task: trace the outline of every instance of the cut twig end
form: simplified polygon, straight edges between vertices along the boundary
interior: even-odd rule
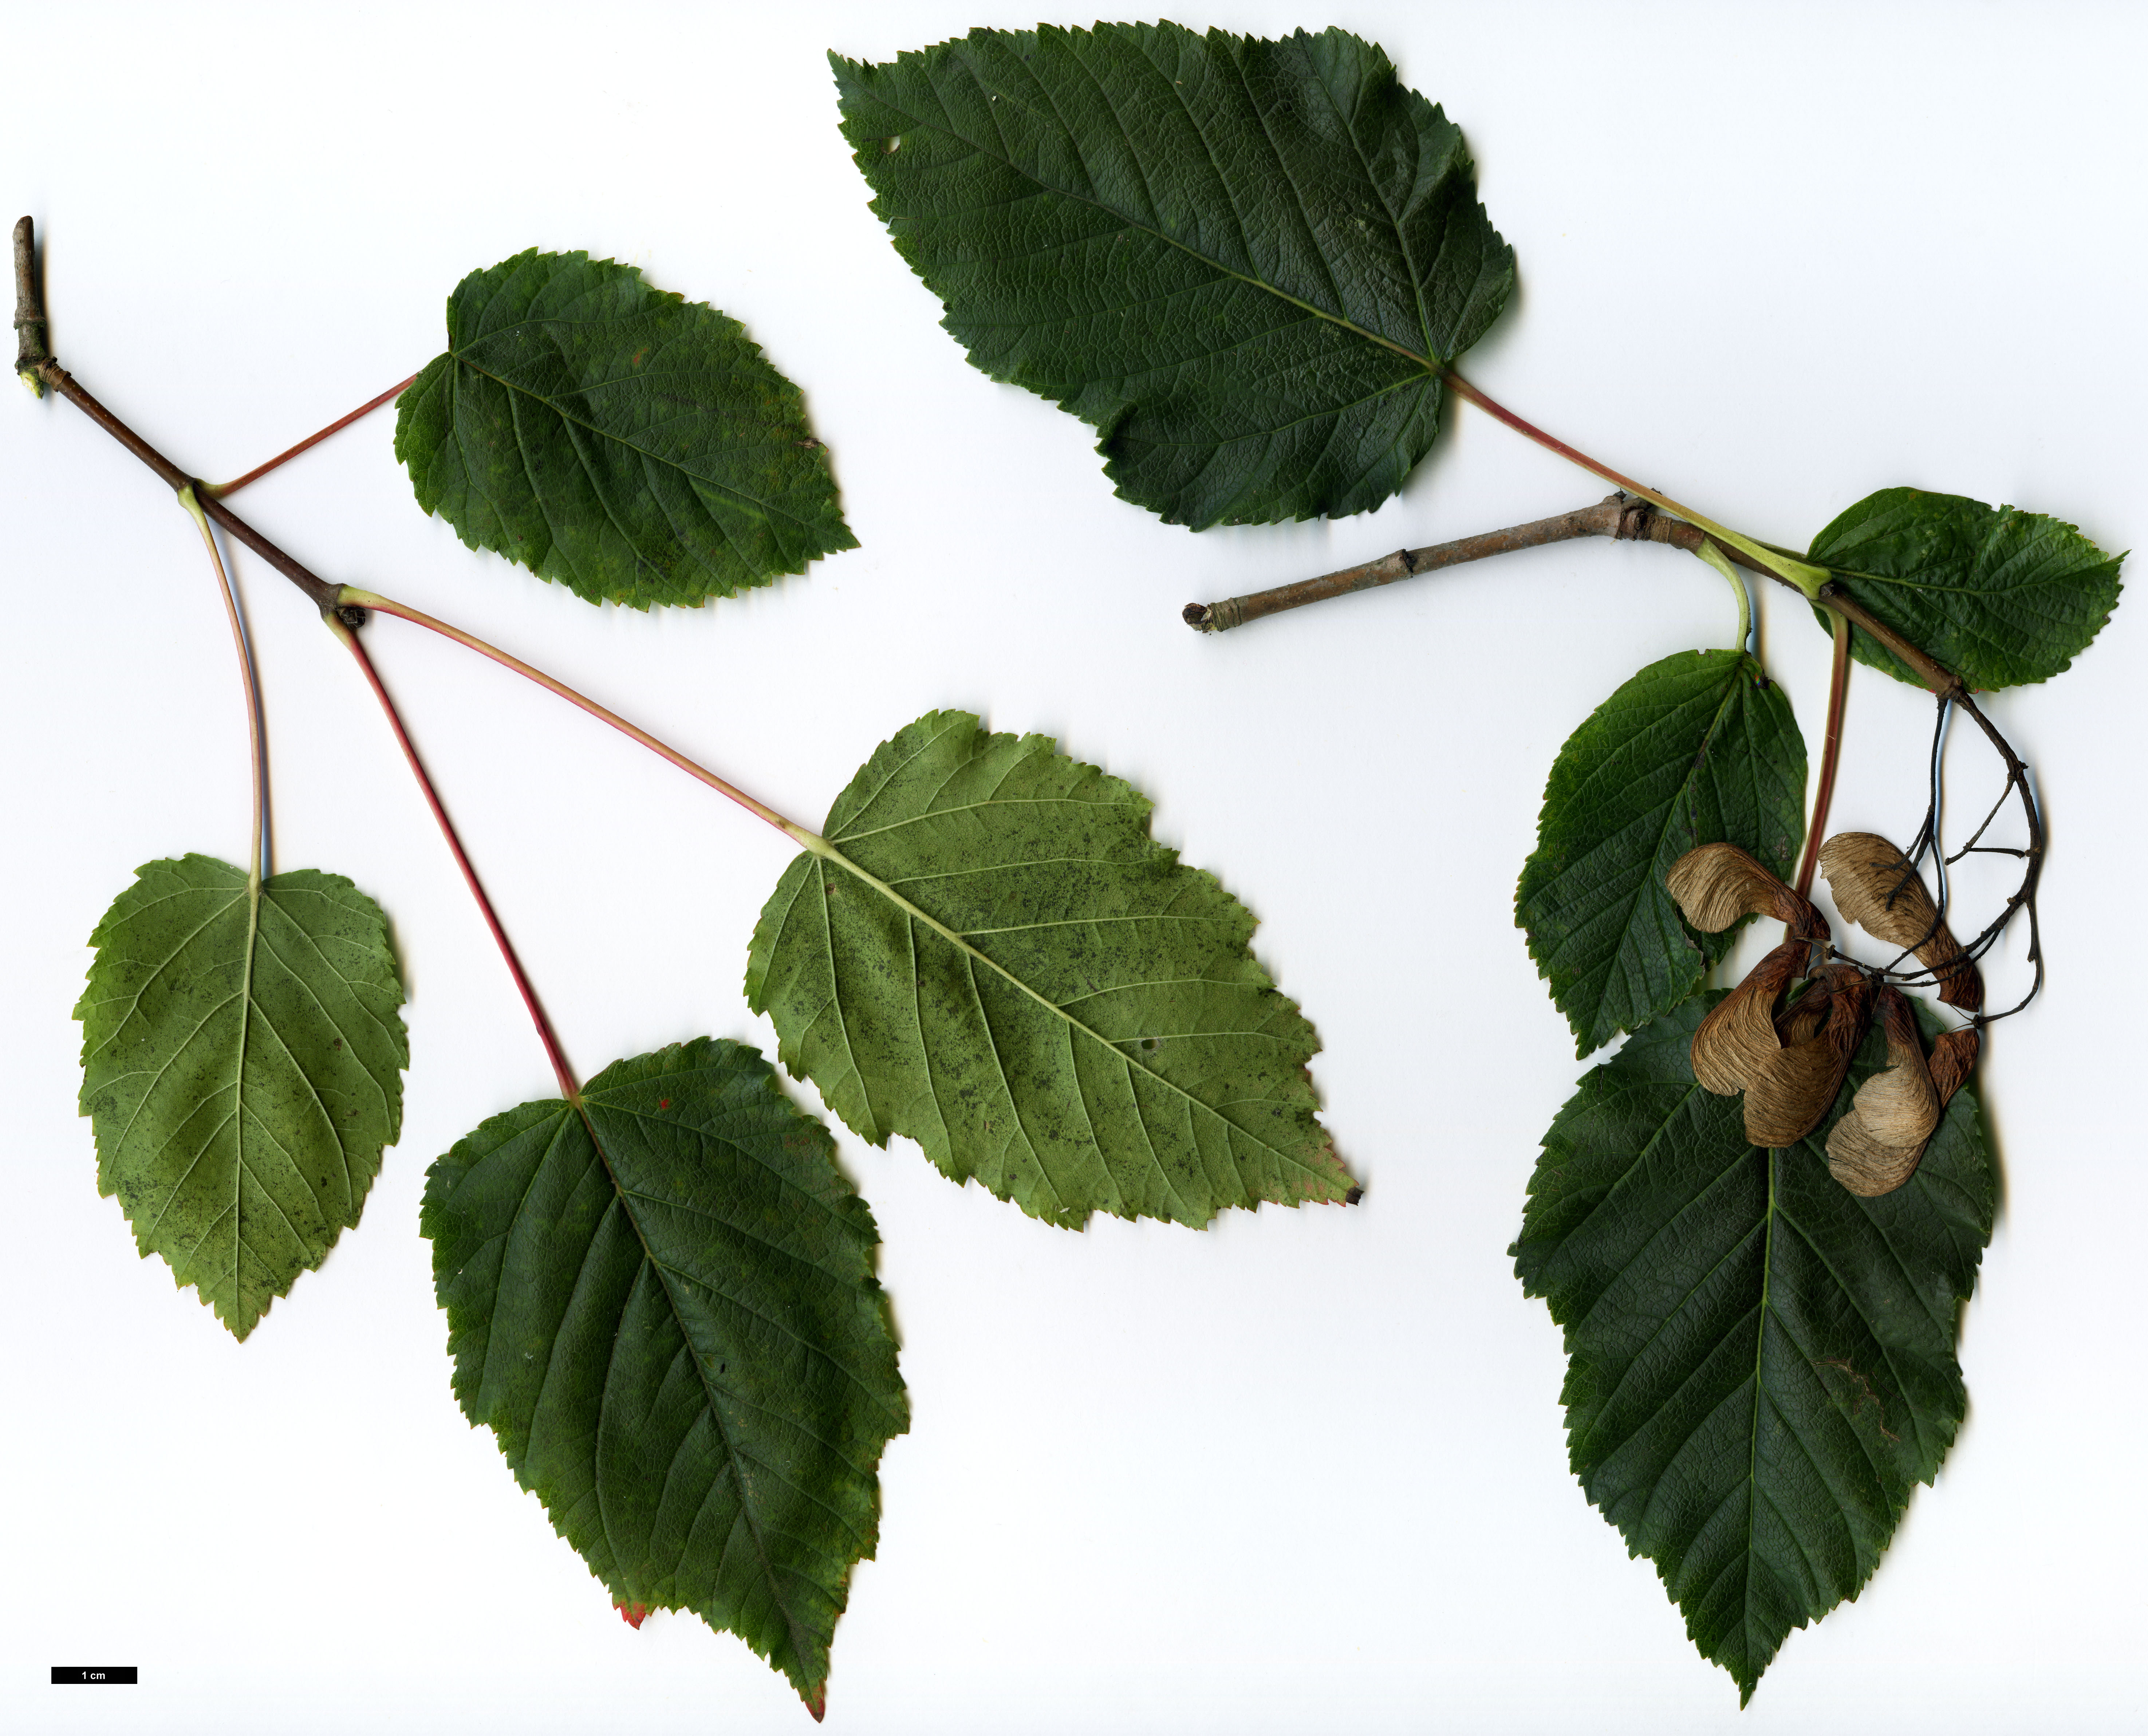
[[[1211,612],[1210,605],[1190,603],[1182,609],[1182,616],[1186,625],[1197,631],[1207,632],[1214,630],[1210,620]]]

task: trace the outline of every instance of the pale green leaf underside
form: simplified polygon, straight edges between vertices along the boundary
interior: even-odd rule
[[[1856,1594],[1873,1571],[1916,1484],[1931,1481],[1964,1417],[1966,1397],[1955,1350],[1957,1318],[1993,1227],[1994,1182],[1973,1091],[1958,1094],[1911,1182],[1890,1196],[1860,1200],[1832,1180],[1823,1150],[1830,1119],[1799,1146],[1769,1153],[1745,1144],[1739,1099],[1712,1095],[1694,1082],[1687,1050],[1712,997],[1700,996],[1640,1032],[1590,1075],[1552,1126],[1531,1185],[1516,1267],[1528,1293],[1547,1298],[1571,1358],[1564,1392],[1571,1462],[1590,1500],[1658,1571],[1702,1654],[1731,1673],[1746,1698],[1788,1633]],[[1836,1109],[1885,1058],[1878,1035],[1869,1040]]]
[[[1208,874],[1185,866],[1148,835],[1149,802],[1128,785],[1061,753],[1047,738],[986,734],[976,717],[948,711],[921,718],[877,751],[832,807],[823,853],[795,858],[765,907],[753,939],[746,983],[750,1001],[776,1025],[785,1066],[814,1081],[835,1113],[869,1141],[911,1136],[951,1179],[971,1179],[1051,1222],[1077,1227],[1094,1211],[1203,1225],[1224,1207],[1349,1199],[1355,1190],[1319,1122],[1307,1062],[1318,1046],[1312,1029],[1248,950],[1254,919]]]
[[[561,1099],[532,1102],[489,1121],[432,1166],[422,1210],[464,1413],[495,1432],[512,1469],[619,1603],[690,1609],[745,1642],[788,1678],[817,1715],[823,1701],[831,1638],[854,1563],[874,1553],[879,1518],[876,1466],[887,1441],[908,1426],[886,1300],[872,1273],[877,1235],[870,1211],[840,1172],[826,1127],[789,1102],[757,1051],[700,1038],[610,1066],[585,1089],[581,1114]]]
[[[1875,493],[1846,510],[1814,539],[1809,559],[1833,569],[1853,596],[1895,630],[1979,690],[2040,681],[2064,671],[2101,630],[2119,596],[2121,557],[2109,557],[2069,524],[2049,517],[1956,496],[1900,487]],[[1921,680],[1863,630],[1854,630],[1851,647],[1857,659],[1914,685]]]
[[[1664,886],[1664,875],[1683,854],[1702,844],[1728,840],[1749,850],[1784,879],[1791,874],[1804,830],[1804,745],[1783,689],[1764,682],[1759,665],[1739,650],[1679,654],[1648,666],[1618,690],[1564,744],[1548,779],[1536,846],[1517,887],[1516,920],[1583,1056],[1674,1006],[1699,986],[1707,969],[1729,950],[1738,929],[1704,936],[1689,931]]]
[[[593,602],[689,605],[803,570],[814,558],[856,544],[841,518],[826,452],[812,436],[799,389],[770,366],[737,322],[715,309],[649,287],[635,268],[576,253],[530,251],[464,278],[448,303],[449,347],[399,398],[395,454],[409,468],[420,505],[452,523],[468,546],[497,550]]]
[[[302,1272],[319,1267],[343,1228],[355,1226],[384,1147],[397,1138],[407,1045],[399,1010],[404,996],[382,912],[345,878],[309,870],[275,875],[263,885],[257,921],[243,869],[194,855],[145,865],[90,936],[96,953],[76,1016],[83,1025],[82,1111],[93,1120],[101,1194],[118,1197],[143,1254],[158,1253],[242,1340]]]
[[[1399,83],[1383,51],[1338,28],[1272,42],[1160,23],[1016,32],[986,30],[874,66],[832,57],[847,138],[898,250],[947,308],[944,324],[982,371],[1049,398],[1099,429],[1107,470],[1122,496],[1194,528],[1366,511],[1393,494],[1434,440],[1443,389],[1439,372],[1488,328],[1512,291],[1514,259],[1476,200],[1473,168],[1458,131],[1434,105]]]

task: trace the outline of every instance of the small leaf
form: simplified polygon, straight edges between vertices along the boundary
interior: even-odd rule
[[[431,1167],[422,1213],[464,1415],[494,1432],[519,1484],[534,1493],[632,1625],[651,1608],[687,1608],[740,1637],[788,1677],[817,1718],[824,1703],[830,1641],[854,1563],[873,1555],[878,1528],[877,1461],[908,1417],[885,1299],[872,1272],[877,1236],[871,1212],[840,1172],[827,1130],[790,1103],[755,1050],[705,1038],[612,1065],[585,1088],[578,1110],[563,1100],[535,1101],[487,1121]]]
[[[404,996],[382,912],[345,878],[309,870],[274,875],[253,896],[245,870],[198,855],[145,865],[89,937],[96,953],[76,1016],[83,1024],[82,1110],[93,1122],[101,1195],[118,1197],[143,1257],[157,1252],[242,1341],[301,1272],[318,1268],[343,1229],[355,1226],[385,1147],[397,1138],[407,1044],[399,1011]]]
[[[529,251],[464,278],[448,303],[449,346],[399,398],[395,454],[409,469],[420,506],[448,519],[469,547],[495,549],[593,602],[694,605],[804,569],[817,556],[857,545],[841,516],[827,453],[812,436],[799,389],[769,364],[738,323],[715,309],[649,287],[635,268],[577,253]]]
[[[785,1066],[812,1081],[843,1121],[874,1145],[906,1134],[954,1181],[974,1179],[1036,1217],[1076,1228],[1094,1211],[1203,1226],[1224,1207],[1348,1200],[1356,1192],[1320,1124],[1306,1063],[1318,1046],[1312,1029],[1248,951],[1254,919],[1208,875],[1185,866],[1147,834],[1150,803],[1127,784],[1062,755],[1047,738],[986,734],[973,715],[930,713],[880,748],[833,805],[821,845],[795,859],[765,907],[753,939],[746,983],[749,1001],[776,1025]]]
[[[1727,841],[1741,846],[1779,880],[1791,872],[1804,829],[1804,745],[1782,688],[1761,681],[1759,666],[1741,651],[1714,650],[1677,655],[1648,666],[1621,687],[1569,737],[1549,774],[1535,851],[1524,866],[1516,896],[1516,924],[1528,931],[1528,948],[1584,1054],[1676,1005],[1698,986],[1709,966],[1725,955],[1743,922],[1698,939],[1683,924],[1664,879],[1674,865],[1698,845]]]
[[[1699,996],[1640,1032],[1588,1076],[1548,1132],[1514,1256],[1527,1293],[1547,1299],[1571,1359],[1563,1391],[1572,1465],[1590,1500],[1658,1569],[1698,1648],[1734,1675],[1746,1698],[1787,1634],[1856,1593],[1874,1568],[1915,1486],[1933,1478],[1965,1414],[1965,1396],[1955,1350],[1956,1321],[1992,1227],[1995,1189],[1973,1092],[1957,1096],[1908,1184],[1881,1198],[1858,1199],[1828,1174],[1823,1129],[1789,1150],[1759,1151],[1746,1144],[1738,1104],[1698,1087],[1686,1052],[1707,1001]],[[1884,1038],[1873,1035],[1851,1075],[1859,1082],[1887,1064]]]
[[[832,57],[847,138],[898,250],[947,308],[945,325],[983,372],[1048,398],[1099,429],[1106,468],[1121,496],[1194,528],[1363,512],[1393,494],[1434,441],[1443,393],[1441,369],[1483,334],[1512,292],[1514,258],[1479,205],[1462,135],[1436,106],[1399,84],[1383,52],[1339,28],[1272,42],[1161,23],[971,34],[875,66]]]
[[[1873,494],[1844,512],[1813,541],[1809,559],[1834,569],[1851,595],[1903,636],[1980,690],[2045,680],[2065,670],[2104,625],[2119,595],[2121,556],[2108,557],[2070,525],[2049,517],[1909,487]],[[1912,685],[1923,685],[1906,666],[1860,629],[1853,631],[1852,653],[1860,660]]]

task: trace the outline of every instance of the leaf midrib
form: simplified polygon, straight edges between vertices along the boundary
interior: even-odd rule
[[[1946,596],[1975,599],[2012,598],[2023,592],[2049,588],[2088,574],[2110,569],[2116,564],[2108,559],[2094,564],[2080,565],[2047,576],[2003,585],[1935,583],[1907,577],[1877,574],[1826,562],[1823,562],[1835,576]]]
[[[1129,1070],[1139,1071],[1198,1110],[1242,1135],[1295,1171],[1316,1177],[1319,1172],[1293,1154],[1272,1144],[1122,1049],[1085,1022],[1075,1017],[944,923],[846,856],[826,839],[806,833],[808,853],[840,865],[972,960],[981,963],[1075,1031],[1088,1037]]]
[[[765,516],[780,517],[804,530],[813,529],[806,521],[775,504],[663,454],[653,451],[624,436],[599,427],[585,418],[574,415],[543,394],[511,381],[472,361],[451,344],[447,353],[459,366],[541,406],[568,424],[586,430],[595,438],[618,444],[648,461],[677,472]]]
[[[580,1091],[570,1101],[562,1101],[561,1108],[578,1116],[611,1185],[620,1209],[641,1248],[643,1258],[656,1275],[703,1390],[711,1424],[723,1444],[726,1470],[737,1489],[763,1578],[789,1632],[793,1655],[802,1674],[808,1673],[809,1650],[801,1639],[800,1623],[783,1590],[768,1548],[760,1513],[740,1468],[743,1459],[686,1321],[667,1267],[655,1254],[629,1200],[634,1197],[622,1181]]]
[[[1749,1427],[1748,1505],[1748,1533],[1744,1555],[1744,1570],[1740,1620],[1745,1650],[1743,1660],[1749,1668],[1754,1628],[1754,1564],[1756,1556],[1756,1522],[1759,1490],[1757,1461],[1760,1407],[1764,1393],[1762,1377],[1769,1318],[1777,1201],[1778,1170],[1782,1152],[1770,1149],[1764,1151],[1768,1177],[1768,1198],[1764,1221],[1765,1237],[1763,1250],[1761,1292],[1755,1313],[1755,1345],[1753,1374],[1754,1394]],[[1749,1700],[1758,1676],[1732,1672],[1742,1686],[1741,1707]]]
[[[1103,212],[1128,228],[1150,235],[1222,275],[1261,289],[1286,303],[1410,361],[1433,379],[1441,379],[1446,370],[1446,362],[1423,355],[1342,315],[1324,309],[1261,278],[1240,272],[1164,231],[1130,215],[1099,198],[1050,183],[1029,173],[1001,151],[989,148],[949,123],[922,121],[881,91],[874,91],[873,98],[896,113],[906,115],[915,127],[939,131],[1006,166],[1011,171],[1044,191]],[[1034,113],[1014,94],[990,85],[981,72],[966,60],[961,64],[991,93]],[[1398,231],[1395,238],[1406,258],[1409,256]],[[1324,267],[1328,263],[1325,253],[1315,248]]]

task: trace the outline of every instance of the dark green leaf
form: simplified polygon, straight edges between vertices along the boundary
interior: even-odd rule
[[[947,307],[945,325],[984,372],[1048,397],[1099,429],[1107,470],[1122,496],[1195,528],[1365,511],[1393,494],[1434,440],[1442,394],[1440,371],[1488,328],[1512,291],[1514,259],[1480,207],[1461,135],[1435,106],[1399,84],[1383,51],[1339,29],[1270,42],[1160,24],[1015,33],[986,30],[876,66],[833,58],[846,132],[900,252]]]
[[[245,870],[198,855],[145,865],[89,937],[96,953],[76,1016],[83,1023],[83,1111],[93,1119],[101,1194],[118,1197],[143,1256],[157,1252],[241,1340],[302,1272],[319,1267],[343,1228],[355,1226],[384,1147],[397,1138],[407,1045],[399,1010],[404,996],[382,912],[345,878],[308,870],[274,876],[253,896]]]
[[[907,1409],[884,1297],[874,1277],[875,1222],[839,1170],[826,1127],[791,1105],[757,1051],[701,1038],[610,1066],[584,1090],[580,1112],[562,1099],[531,1102],[488,1121],[432,1166],[421,1213],[454,1358],[454,1391],[467,1417],[495,1432],[513,1471],[622,1607],[688,1608],[737,1635],[786,1675],[818,1717],[824,1698],[831,1638],[853,1563],[874,1553],[879,1513],[876,1468],[888,1440],[907,1427]]]
[[[1804,830],[1804,746],[1787,698],[1742,651],[1715,650],[1674,655],[1647,667],[1619,689],[1566,742],[1549,775],[1535,851],[1524,866],[1516,896],[1516,919],[1583,1055],[1674,1006],[1698,987],[1708,967],[1725,955],[1741,924],[1717,936],[1689,931],[1663,886],[1665,871],[1683,855],[1700,845],[1727,840],[1745,848],[1784,880],[1790,876]]]
[[[1571,1357],[1564,1392],[1571,1462],[1590,1500],[1657,1568],[1702,1654],[1730,1671],[1745,1698],[1788,1633],[1856,1594],[1875,1565],[1916,1484],[1931,1480],[1962,1420],[1966,1400],[1955,1348],[1957,1317],[1993,1226],[1994,1184],[1973,1091],[1958,1094],[1910,1183],[1885,1197],[1859,1199],[1829,1176],[1824,1136],[1862,1079],[1885,1063],[1884,1040],[1870,1037],[1829,1120],[1795,1148],[1766,1152],[1745,1144],[1740,1101],[1694,1084],[1687,1047],[1711,997],[1698,997],[1636,1036],[1584,1081],[1547,1135],[1514,1256],[1527,1292],[1547,1298]]]
[[[1849,509],[1814,539],[1809,559],[1834,569],[1852,596],[1896,631],[1980,690],[2041,680],[2063,671],[2104,625],[2119,595],[2120,557],[2107,556],[2068,524],[2010,507],[1994,508],[1966,498],[1900,487],[1875,493]],[[1858,629],[1851,649],[1857,659],[1914,685],[1924,685],[1891,652]]]
[[[420,505],[448,519],[469,547],[495,549],[593,602],[692,605],[802,570],[815,557],[856,545],[840,514],[826,452],[812,436],[799,389],[769,364],[738,323],[715,309],[649,287],[635,268],[576,253],[530,251],[464,278],[448,303],[449,347],[399,399],[395,454],[409,469]]]
[[[746,992],[780,1031],[783,1063],[814,1082],[844,1122],[876,1145],[894,1133],[912,1136],[951,1179],[971,1179],[1048,1222],[1077,1227],[1094,1210],[1202,1226],[1224,1207],[1354,1198],[1354,1187],[1319,1122],[1307,1066],[1317,1039],[1247,949],[1254,919],[1217,883],[1148,836],[1149,802],[1127,785],[1059,753],[1048,738],[986,734],[973,715],[931,713],[881,747],[832,806],[823,840],[793,861],[764,909],[752,942]]]

